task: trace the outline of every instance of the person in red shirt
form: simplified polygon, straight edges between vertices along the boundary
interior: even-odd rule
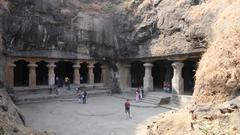
[[[125,107],[125,112],[127,116],[127,118],[131,118],[130,113],[130,104],[129,99],[127,99],[124,105]]]

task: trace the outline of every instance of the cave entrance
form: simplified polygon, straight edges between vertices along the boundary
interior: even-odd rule
[[[48,85],[48,71],[47,64],[49,63],[42,61],[38,62],[37,63],[38,67],[36,69],[36,81],[37,85]]]
[[[65,77],[68,77],[71,83],[73,82],[73,72],[74,74],[73,63],[71,62],[65,61],[61,61],[56,63],[55,73],[56,77],[58,77],[62,80],[64,80]]]
[[[143,62],[138,61],[136,62],[131,63],[131,70],[130,68],[131,72],[131,87],[138,87],[143,86],[143,81],[145,70],[143,64]]]
[[[94,83],[101,83],[102,78],[101,74],[102,76],[102,72],[101,65],[100,63],[96,63],[95,65],[94,63],[94,70],[93,68],[94,78]]]
[[[154,65],[152,69],[153,82],[154,90],[155,91],[165,90],[164,89],[164,87],[168,87],[170,91],[171,87],[171,79],[173,75],[173,71],[171,65],[172,64],[168,61],[158,60],[153,63]]]
[[[80,72],[80,83],[87,83],[88,81],[88,64],[84,62],[84,63],[79,64],[81,65]]]
[[[15,62],[16,66],[14,69],[14,86],[28,86],[29,78],[29,70],[27,66],[30,63],[23,60],[20,60]]]
[[[198,60],[196,59],[191,59],[184,61],[184,65],[183,69],[182,76],[184,80],[184,94],[187,95],[192,95],[194,90],[195,80],[195,74],[197,66],[197,64]]]

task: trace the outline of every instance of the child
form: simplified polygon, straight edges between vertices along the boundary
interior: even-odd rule
[[[130,104],[129,99],[127,99],[124,105],[125,107],[125,112],[127,117],[125,118],[131,118],[130,113]]]

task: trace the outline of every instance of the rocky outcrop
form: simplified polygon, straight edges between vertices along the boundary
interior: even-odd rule
[[[19,56],[23,55],[28,56],[39,56],[75,58],[93,58],[108,59],[150,57],[202,52],[210,40],[211,33],[210,28],[211,24],[216,20],[214,15],[217,10],[202,11],[200,6],[206,2],[186,0],[175,0],[171,1],[165,0],[131,0],[127,1],[115,0],[114,1],[106,0],[99,1],[95,0],[86,1],[82,0],[62,1],[64,0],[27,0],[25,1],[13,0],[8,2],[9,8],[3,15],[3,32],[4,44],[11,55]]]
[[[5,56],[4,54],[5,50],[2,39],[2,34],[3,32],[1,22],[0,24],[0,88],[4,87],[3,86],[4,78],[4,73],[5,75],[4,71],[5,71],[4,69],[6,61]],[[4,5],[2,1],[0,1],[0,20],[2,20],[2,15],[4,11],[3,12],[4,8],[3,5]]]
[[[196,73],[196,83],[194,93],[194,98],[196,103],[205,103],[212,102],[217,103],[227,101],[236,97],[240,95],[240,35],[240,11],[238,8],[240,5],[240,1],[236,1],[234,2],[226,2],[224,11],[223,9],[219,15],[217,21],[213,27],[213,34],[214,42],[210,46],[207,51],[203,56],[199,64],[199,67]]]
[[[0,89],[0,135],[56,135],[53,133],[48,133],[47,131],[43,132],[37,131],[30,128],[25,127],[24,124],[24,118],[21,114],[18,108],[19,107],[16,107],[7,93],[4,89]]]
[[[194,91],[193,100],[192,104],[185,108],[177,112],[169,113],[160,117],[147,126],[146,129],[149,135],[159,135],[163,134],[166,135],[179,134],[183,135],[200,134],[240,134],[239,124],[240,118],[239,112],[240,110],[240,84],[239,86],[240,78],[240,60],[239,50],[240,44],[240,18],[239,16],[240,12],[239,8],[240,4],[240,0],[232,1],[224,0],[220,1],[210,0],[206,1],[206,5],[201,6],[191,11],[199,11],[211,12],[215,12],[216,20],[211,27],[211,42],[210,42],[206,52],[200,61],[196,76],[196,83]]]
[[[172,135],[176,134],[181,135],[201,135],[205,134],[209,135],[218,134],[230,134],[237,135],[240,133],[239,124],[240,117],[239,112],[239,107],[240,103],[239,96],[237,99],[227,102],[223,104],[214,105],[212,104],[208,104],[188,107],[177,112],[169,112],[171,113],[161,115],[159,119],[153,119],[152,122],[145,126],[145,131],[149,135]]]

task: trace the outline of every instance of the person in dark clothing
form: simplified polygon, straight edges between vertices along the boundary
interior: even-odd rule
[[[83,104],[86,104],[87,93],[84,89],[83,96],[82,94],[83,98]]]

